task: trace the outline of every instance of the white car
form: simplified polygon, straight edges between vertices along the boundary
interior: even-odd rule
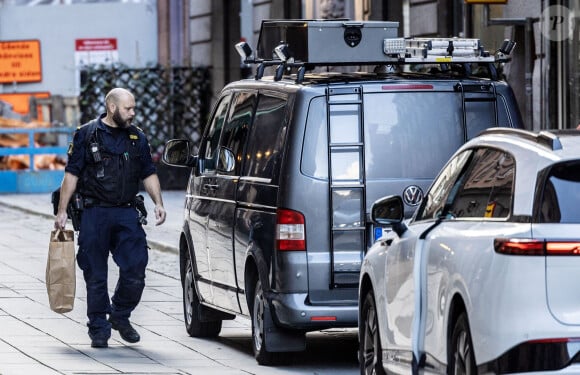
[[[388,196],[375,202],[370,213],[374,225],[393,228],[376,241],[365,256],[360,276],[359,299],[359,356],[362,374],[476,374],[535,373],[580,374],[580,130],[529,132],[524,130],[491,128],[467,143],[457,151],[438,175],[412,219],[404,221],[402,197]]]

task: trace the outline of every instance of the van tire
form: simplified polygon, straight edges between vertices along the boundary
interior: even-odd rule
[[[281,353],[275,352],[271,352],[266,349],[266,336],[268,333],[265,327],[265,321],[270,318],[266,316],[269,312],[266,307],[267,302],[264,296],[260,280],[258,278],[254,291],[254,295],[251,312],[252,342],[254,356],[259,365],[268,366],[278,364]]]
[[[184,277],[183,280],[183,301],[184,321],[188,334],[193,337],[215,337],[219,335],[222,325],[222,320],[202,321],[202,306],[199,300],[194,283],[195,282],[192,259],[190,253],[187,252]]]

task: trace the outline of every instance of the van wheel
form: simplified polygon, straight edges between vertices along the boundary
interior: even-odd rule
[[[199,298],[195,289],[193,266],[191,256],[188,251],[186,262],[184,279],[183,284],[183,298],[184,318],[186,329],[189,335],[193,337],[215,337],[219,335],[222,325],[222,320],[202,321],[201,318],[201,312],[202,306],[200,303]]]
[[[375,300],[372,291],[368,291],[362,305],[361,316],[362,320],[359,326],[359,359],[360,373],[366,375],[384,375],[385,373],[382,364],[382,349],[379,332],[379,325],[377,315],[377,310]]]
[[[265,329],[265,320],[269,318],[264,314],[267,314],[266,307],[266,303],[260,281],[258,280],[255,286],[252,311],[252,339],[254,356],[258,364],[267,366],[277,364],[280,358],[280,353],[267,351],[265,345],[267,332]]]
[[[447,373],[450,375],[467,375],[476,374],[475,356],[474,355],[472,341],[466,314],[464,311],[458,318],[454,326],[449,353],[448,369]]]

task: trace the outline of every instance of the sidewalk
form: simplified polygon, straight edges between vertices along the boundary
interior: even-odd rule
[[[356,355],[357,340],[355,332],[340,329],[310,333],[307,340],[308,350],[298,355],[299,360],[280,367],[258,366],[252,354],[250,320],[240,317],[230,321],[224,321],[219,337],[212,339],[191,338],[184,329],[181,284],[179,279],[177,247],[183,213],[184,191],[170,191],[162,193],[168,214],[166,223],[156,228],[151,200],[147,197],[146,202],[149,213],[149,224],[145,226],[150,247],[145,290],[139,305],[130,318],[132,323],[141,335],[141,342],[128,345],[114,330],[107,349],[91,348],[86,325],[86,291],[82,273],[77,267],[76,276],[76,294],[74,310],[63,315],[50,311],[45,283],[45,274],[49,235],[54,225],[50,194],[0,194],[0,303],[0,375],[142,374],[273,375],[291,374],[344,375],[359,373]],[[112,295],[118,276],[117,268],[110,258],[108,291]]]
[[[154,206],[152,201],[146,192],[141,192],[145,198],[145,202],[148,213],[148,224],[144,226],[147,236],[149,246],[158,250],[167,251],[178,252],[179,237],[183,224],[183,214],[185,198],[185,191],[163,191],[162,195],[167,215],[165,223],[159,226],[155,226],[155,215],[153,210]],[[0,204],[12,208],[54,220],[53,209],[51,201],[51,193],[45,193],[41,194],[0,194]],[[72,229],[72,224],[69,219],[67,225],[67,229]]]

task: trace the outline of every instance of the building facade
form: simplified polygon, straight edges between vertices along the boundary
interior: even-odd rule
[[[579,24],[580,0],[518,0],[490,1],[497,4],[480,4],[486,1],[452,0],[308,0],[297,1],[281,0],[234,0],[230,1],[190,0],[186,3],[189,8],[190,64],[210,64],[213,69],[213,87],[216,92],[226,83],[241,76],[240,62],[232,46],[242,38],[254,46],[262,19],[291,18],[320,19],[345,18],[356,20],[387,20],[400,22],[400,37],[422,36],[443,37],[459,36],[480,38],[486,48],[491,51],[496,50],[504,39],[512,39],[517,43],[512,62],[506,65],[505,72],[508,80],[514,88],[526,126],[530,130],[575,128],[580,122],[580,28]]]
[[[78,86],[75,76],[76,65],[73,56],[84,52],[74,50],[73,39],[114,39],[118,44],[118,60],[132,65],[155,64],[179,66],[209,66],[211,70],[213,92],[217,93],[228,82],[239,79],[247,70],[233,47],[238,41],[245,40],[255,47],[261,22],[265,19],[325,19],[348,18],[352,20],[387,20],[400,22],[399,37],[421,36],[442,37],[460,36],[480,38],[487,50],[494,51],[506,37],[517,42],[512,61],[504,67],[507,79],[513,86],[527,128],[531,130],[575,128],[580,122],[580,0],[488,0],[496,4],[482,4],[485,0],[184,0],[21,0],[0,0],[0,41],[23,39],[50,38],[43,53],[46,66],[44,83],[22,85],[0,82],[0,94],[24,90],[49,91],[64,95],[74,94]],[[121,20],[109,15],[132,15]],[[132,8],[130,12],[119,10]],[[88,12],[86,17],[78,17]]]

